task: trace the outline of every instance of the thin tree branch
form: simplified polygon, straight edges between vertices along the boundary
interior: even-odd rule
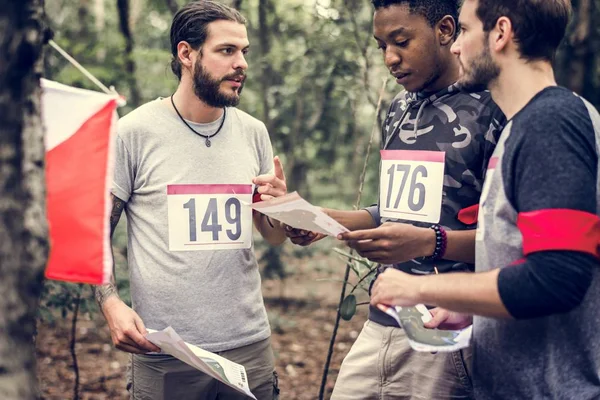
[[[371,89],[369,79],[369,73],[371,66],[371,62],[368,55],[368,49],[371,38],[367,35],[363,45],[360,34],[360,28],[353,12],[348,8],[348,3],[344,0],[344,7],[349,17],[353,27],[353,33],[356,45],[362,57],[364,63],[363,70],[363,83],[368,101],[375,107],[377,103],[371,93]]]
[[[130,104],[133,106],[140,106],[141,98],[136,76],[136,65],[133,57],[134,41],[131,29],[130,18],[130,0],[117,0],[117,5],[119,17],[119,26],[125,40],[126,45],[125,54],[125,62],[127,73],[127,78],[130,90]]]
[[[78,286],[73,313],[72,321],[71,334],[70,349],[71,355],[73,362],[73,368],[75,376],[73,394],[73,400],[79,400],[80,373],[79,370],[77,357],[75,347],[76,343],[77,325],[78,316],[80,305],[83,286],[84,285],[80,284]]]
[[[341,307],[346,295],[346,285],[342,285],[342,288],[334,328],[330,342],[328,353],[323,373],[319,394],[319,400],[323,400],[329,369],[341,316]],[[380,92],[375,114],[376,116],[373,126],[363,169],[359,190],[355,207],[356,210],[360,205],[365,176],[369,158],[370,148],[371,148],[375,133],[379,129],[378,118],[387,82],[389,78],[386,77],[383,82]],[[351,266],[350,260],[346,265],[346,269],[344,277],[344,282],[348,282]]]

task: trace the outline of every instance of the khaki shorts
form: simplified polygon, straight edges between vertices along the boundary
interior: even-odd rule
[[[224,384],[173,357],[164,355],[132,355],[127,380],[127,388],[130,394],[130,398],[136,400],[244,400],[248,397]],[[216,353],[245,367],[251,392],[256,396],[257,400],[277,400],[279,393],[277,375],[274,369],[274,358],[269,338],[264,340],[244,347]]]
[[[449,353],[441,353],[415,352],[410,346],[403,330],[395,327],[385,327],[372,321],[367,321],[353,346],[343,362],[333,392],[331,400],[392,400],[425,400],[472,399],[472,385],[469,372],[471,359],[470,349]]]

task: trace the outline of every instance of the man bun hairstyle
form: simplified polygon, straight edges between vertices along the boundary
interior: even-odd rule
[[[245,18],[235,9],[213,0],[198,0],[189,3],[177,11],[172,22],[170,32],[170,40],[172,57],[171,68],[173,72],[180,81],[182,70],[182,66],[177,53],[177,45],[182,41],[188,42],[194,50],[198,50],[204,43],[208,36],[208,25],[212,22],[219,20],[226,20],[246,24]]]

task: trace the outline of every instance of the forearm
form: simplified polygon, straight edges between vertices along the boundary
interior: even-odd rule
[[[346,211],[331,209],[323,209],[324,212],[351,231],[357,230],[368,229],[376,228],[377,227],[371,215],[368,211],[364,210],[358,210]]]
[[[498,288],[498,282],[499,268],[485,273],[451,273],[440,275],[433,275],[415,278],[418,285],[418,297],[417,302],[440,307],[453,311],[468,314],[499,318],[512,318],[501,300]]]
[[[102,311],[105,303],[108,299],[113,298],[120,299],[116,285],[112,282],[104,285],[93,286],[93,290],[95,297],[97,303],[100,310]]]
[[[111,251],[113,262],[112,275],[109,283],[102,285],[92,286],[96,301],[101,311],[102,311],[105,303],[109,298],[114,297],[120,300],[120,299],[116,285],[116,272],[114,258],[114,252],[111,246]],[[111,194],[111,198],[113,205],[110,217],[110,236],[111,240],[118,223],[121,215],[125,207],[126,202]]]
[[[443,259],[453,261],[475,264],[475,230],[467,230],[465,231],[446,231],[447,235],[447,246],[444,254]],[[429,257],[434,253],[436,244],[436,238],[435,231],[430,228],[415,228],[414,239],[416,254],[417,257]]]
[[[447,246],[446,251],[443,257],[446,260],[475,264],[475,240],[476,230],[465,230],[463,231],[447,231]]]
[[[254,210],[253,215],[254,223],[257,229],[263,238],[270,244],[274,246],[281,245],[287,238],[285,232],[280,222],[274,219],[270,219],[265,215]]]

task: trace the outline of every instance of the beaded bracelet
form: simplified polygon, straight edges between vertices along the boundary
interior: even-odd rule
[[[437,224],[429,227],[435,231],[436,238],[435,249],[432,255],[422,258],[425,260],[438,260],[442,258],[445,254],[447,247],[447,234],[444,228]]]

